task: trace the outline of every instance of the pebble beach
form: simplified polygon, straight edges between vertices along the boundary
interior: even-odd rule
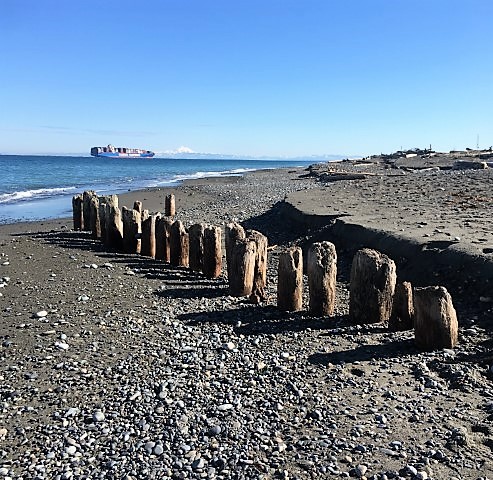
[[[139,199],[149,211],[162,211],[164,194],[175,193],[177,216],[184,224],[207,223],[223,227],[233,220],[265,234],[269,240],[267,300],[259,306],[229,295],[225,272],[216,280],[148,258],[109,251],[87,232],[73,231],[71,218],[0,226],[0,479],[309,479],[318,478],[405,479],[493,479],[493,413],[492,292],[491,168],[475,171],[388,169],[377,163],[338,162],[311,167],[259,171],[241,176],[188,181],[175,188],[149,189],[120,195],[120,205],[130,206]],[[391,332],[382,324],[353,325],[348,317],[349,275],[353,253],[362,246],[385,249],[397,264],[399,278],[417,285],[444,285],[451,293],[459,321],[459,345],[455,348],[422,353],[415,347],[413,331]],[[286,245],[306,246],[322,239],[335,242],[338,256],[337,308],[333,317],[308,316],[308,288],[305,280],[304,310],[290,314],[276,309],[277,267],[279,254]]]

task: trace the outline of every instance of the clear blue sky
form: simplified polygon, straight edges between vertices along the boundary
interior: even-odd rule
[[[481,147],[493,145],[493,0],[132,0],[0,0],[0,153],[87,153],[91,146],[109,144],[147,148],[160,152],[185,146],[195,151],[244,155],[292,156],[337,153],[352,155],[387,152],[402,148],[431,146],[443,150],[476,146],[478,134]]]

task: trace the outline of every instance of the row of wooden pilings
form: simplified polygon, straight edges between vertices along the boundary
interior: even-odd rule
[[[129,253],[136,253],[168,262],[172,265],[202,272],[208,278],[217,278],[222,272],[221,227],[196,224],[187,229],[180,220],[172,221],[176,211],[174,195],[166,196],[164,216],[143,210],[141,202],[135,202],[132,210],[123,206],[120,212],[117,195],[97,196],[92,190],[73,197],[73,213],[74,229],[91,231],[94,238],[99,238],[109,247]],[[413,288],[409,282],[397,282],[396,263],[385,255],[373,249],[362,249],[357,252],[353,259],[350,278],[349,316],[354,324],[387,323],[391,330],[414,329],[416,345],[425,350],[455,347],[458,337],[457,316],[449,294],[444,287],[431,287]],[[252,302],[259,303],[266,299],[268,240],[262,233],[255,231],[246,232],[239,223],[229,223],[225,229],[225,246],[229,289],[232,296],[248,296]],[[308,248],[306,262],[309,296],[308,312],[315,316],[334,316],[336,298],[337,255],[335,246],[330,242],[315,242]],[[294,246],[282,251],[279,256],[277,291],[277,307],[283,311],[300,311],[303,307],[303,253],[300,247]]]

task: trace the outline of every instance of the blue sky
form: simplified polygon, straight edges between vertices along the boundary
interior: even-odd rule
[[[184,146],[194,151],[240,155],[297,156],[337,153],[351,155],[362,155],[430,145],[441,150],[476,146],[489,147],[493,142],[493,41],[491,32],[493,1],[489,0],[216,0],[0,0],[0,153],[88,153],[91,146],[109,144],[147,148],[159,152],[172,151]]]

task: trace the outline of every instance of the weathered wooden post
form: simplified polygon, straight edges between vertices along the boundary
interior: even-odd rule
[[[195,224],[190,226],[188,230],[189,236],[189,268],[194,271],[202,271],[203,266],[204,248],[204,231],[205,227],[204,224]]]
[[[258,231],[253,230],[248,233],[248,238],[254,241],[256,246],[254,274],[252,289],[250,296],[250,300],[254,303],[259,303],[266,300],[265,290],[267,281],[267,254],[268,238]]]
[[[152,214],[145,218],[142,222],[141,250],[141,255],[147,256],[155,258],[156,254],[156,224],[157,214]]]
[[[134,209],[128,209],[127,207],[123,207],[122,214],[123,212],[123,249],[125,253],[140,253],[141,218],[141,213]]]
[[[108,198],[106,205],[106,231],[105,244],[110,247],[119,250],[123,250],[123,226],[122,215],[118,205],[118,198],[115,194]]]
[[[91,231],[91,198],[96,195],[96,192],[92,190],[88,190],[83,192],[83,225],[84,231]]]
[[[170,241],[169,241],[172,222],[169,218],[163,217],[159,217],[156,222],[156,259],[162,260],[166,262],[170,262]]]
[[[90,199],[90,220],[92,236],[93,238],[97,239],[101,238],[101,232],[99,214],[99,199],[97,195],[93,195]]]
[[[203,245],[203,263],[202,270],[205,276],[212,279],[219,277],[222,269],[222,257],[221,234],[221,228],[216,226],[208,226],[204,228]]]
[[[415,342],[419,348],[427,351],[445,348],[454,348],[458,341],[458,324],[456,312],[452,302],[451,297],[446,288],[439,286],[429,286],[431,287],[414,288],[414,308],[415,314],[414,318]]]
[[[237,240],[244,239],[247,237],[245,231],[241,225],[235,222],[226,225],[225,230],[225,242],[226,258],[228,278],[230,275],[230,267],[232,252],[232,250]]]
[[[175,204],[175,196],[174,194],[170,194],[165,196],[165,216],[172,217],[174,217],[176,213]]]
[[[170,261],[171,265],[179,267],[188,267],[189,263],[189,236],[185,227],[181,221],[177,220],[172,225],[170,231]]]
[[[142,214],[143,212],[143,203],[140,201],[134,201],[133,209],[137,211]]]
[[[376,323],[385,322],[389,319],[391,312],[393,296],[396,282],[396,267],[394,261],[385,255],[377,251],[366,248],[357,252],[353,259],[350,277],[350,291],[349,314],[353,322],[358,324],[367,323]]]
[[[230,263],[228,269],[228,280],[231,295],[237,297],[248,296],[252,293],[255,267],[256,245],[254,240],[247,238],[238,238],[232,247],[230,244]]]
[[[108,212],[107,207],[108,203],[111,203],[113,205],[118,206],[118,199],[117,195],[108,195],[104,196],[99,196],[99,212],[100,234],[101,239],[106,245],[107,241],[107,226],[108,222],[107,217]]]
[[[318,316],[330,315],[334,314],[336,295],[337,255],[335,246],[330,242],[325,241],[312,244],[308,250],[307,259],[307,272],[309,287],[309,310],[310,314]]]
[[[299,247],[292,247],[287,250],[280,253],[279,259],[278,272],[277,297],[277,305],[280,310],[285,311],[298,311],[302,309],[303,277],[303,268],[302,249]]]
[[[84,230],[83,205],[83,194],[78,194],[73,196],[72,200],[73,214],[73,226],[74,230]]]
[[[408,330],[413,328],[413,323],[414,311],[412,286],[410,282],[401,282],[396,284],[393,300],[391,315],[389,319],[389,330],[394,331],[401,331]]]

